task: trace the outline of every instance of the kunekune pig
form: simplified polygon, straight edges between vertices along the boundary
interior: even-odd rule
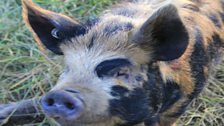
[[[214,66],[219,64],[219,60],[223,51],[224,27],[224,2],[221,0],[137,0],[121,2],[103,13],[97,18],[90,20],[85,23],[81,23],[64,15],[43,9],[36,5],[30,0],[22,0],[23,6],[23,17],[26,24],[40,47],[45,47],[56,54],[64,56],[64,70],[54,88],[41,99],[41,105],[44,112],[47,116],[53,119],[62,126],[168,126],[175,125],[175,121],[185,112],[186,108],[191,102],[201,91],[211,75],[214,73]]]

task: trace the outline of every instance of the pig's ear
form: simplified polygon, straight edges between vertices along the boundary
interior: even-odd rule
[[[177,8],[173,5],[166,5],[157,11],[153,13],[147,21],[143,24],[139,30],[135,35],[133,41],[140,45],[140,47],[147,51],[152,51],[152,55],[154,59],[154,60],[165,61],[173,60],[179,58],[185,51],[188,45],[188,35],[187,31],[178,14]]]
[[[23,18],[26,24],[29,28],[38,44],[40,46],[44,45],[46,48],[57,54],[62,55],[63,53],[60,48],[60,44],[66,39],[68,38],[77,36],[85,33],[85,27],[83,26],[79,23],[64,15],[49,11],[41,8],[33,3],[32,0],[22,0],[23,10]]]

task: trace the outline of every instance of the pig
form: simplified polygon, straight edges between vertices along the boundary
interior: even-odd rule
[[[200,93],[207,82],[209,77],[213,75],[215,71],[214,66],[220,64],[220,60],[223,53],[224,27],[224,2],[220,0],[140,0],[126,1],[116,5],[102,13],[98,18],[82,23],[65,15],[46,10],[36,5],[30,0],[22,0],[23,10],[23,18],[33,36],[40,48],[45,48],[56,54],[64,56],[64,69],[55,86],[45,95],[40,100],[41,107],[44,114],[62,126],[174,126],[178,118],[186,111],[187,107]]]

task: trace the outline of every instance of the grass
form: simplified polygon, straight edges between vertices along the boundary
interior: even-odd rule
[[[10,101],[18,101],[24,99],[41,96],[51,88],[54,86],[62,68],[61,63],[61,57],[53,55],[50,53],[44,53],[39,51],[30,33],[24,25],[21,15],[21,4],[20,0],[0,0],[0,71],[0,103],[6,103]],[[209,85],[207,85],[205,89],[198,99],[194,101],[188,111],[181,118],[177,123],[181,126],[185,125],[188,126],[224,126],[224,64],[222,64],[216,76],[209,81]],[[35,0],[35,2],[48,9],[66,14],[72,17],[83,20],[94,17],[108,6],[111,5],[113,0],[66,0],[66,2],[55,0]],[[55,125],[45,118],[42,123],[36,124],[28,124],[33,125],[38,126]]]

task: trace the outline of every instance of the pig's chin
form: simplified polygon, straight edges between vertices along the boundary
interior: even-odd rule
[[[92,122],[88,122],[74,121],[67,120],[57,119],[59,120],[54,120],[61,126],[114,126],[114,124],[112,123],[106,122],[108,121],[102,122],[104,121],[100,122],[94,122],[90,123]]]
[[[82,116],[78,118],[73,120],[69,120],[64,118],[54,118],[53,120],[58,124],[60,125],[58,126],[116,126],[114,125],[118,124],[122,122],[120,119],[116,118],[106,118],[90,119],[85,118],[87,117],[82,117]]]

